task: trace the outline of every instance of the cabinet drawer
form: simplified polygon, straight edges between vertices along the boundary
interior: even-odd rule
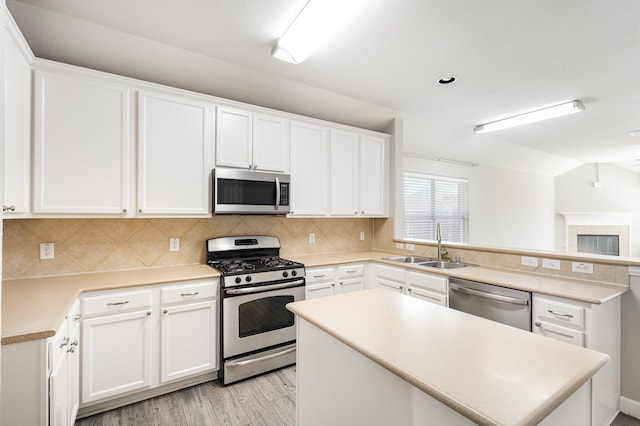
[[[342,278],[359,277],[364,275],[364,264],[356,264],[354,265],[346,265],[338,267],[338,275],[337,273],[338,278]]]
[[[446,294],[441,293],[422,289],[415,287],[407,287],[407,293],[412,297],[432,303],[442,306],[447,306],[447,298]]]
[[[310,285],[306,285],[305,290],[305,299],[311,299],[321,297],[330,296],[335,294],[334,287],[335,289],[335,283],[331,282],[326,282],[322,283],[314,284]]]
[[[174,303],[187,302],[214,298],[215,300],[217,293],[217,280],[208,280],[204,281],[189,282],[177,285],[168,286],[161,289],[161,303],[162,305]]]
[[[152,290],[150,289],[135,291],[127,291],[84,297],[82,300],[82,315],[85,317],[100,314],[109,314],[138,309],[150,308],[152,300]]]
[[[393,281],[378,277],[376,281],[377,281],[378,286],[386,289],[389,290],[401,293],[404,293],[404,288],[405,286],[403,282],[401,282]]]
[[[407,271],[406,276],[406,284],[411,287],[418,287],[418,288],[430,290],[442,293],[447,293],[447,277],[443,276],[436,275],[416,272],[411,271]]]
[[[404,283],[405,279],[405,270],[400,268],[396,268],[384,265],[378,264],[376,266],[376,276],[387,279]]]
[[[580,306],[568,304],[542,297],[535,298],[533,307],[534,321],[550,321],[551,323],[572,325],[577,327],[584,328],[584,323],[585,309]]]
[[[308,268],[306,271],[306,283],[310,284],[312,283],[325,281],[330,280],[334,280],[336,276],[336,268],[329,267],[327,268]]]
[[[539,334],[558,340],[573,344],[579,346],[584,347],[585,341],[585,336],[584,332],[579,331],[541,321],[536,321],[533,325],[533,331],[535,334]]]

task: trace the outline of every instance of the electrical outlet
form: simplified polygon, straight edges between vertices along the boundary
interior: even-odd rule
[[[591,274],[593,273],[593,264],[591,263],[577,262],[572,262],[572,272]]]
[[[396,249],[404,249],[404,244],[402,243],[396,243]]]
[[[315,244],[315,233],[309,233],[309,243],[311,244]]]
[[[169,250],[172,251],[179,251],[179,238],[170,238]]]
[[[523,256],[521,258],[521,264],[525,266],[536,267],[538,267],[538,258],[535,257]]]
[[[415,248],[414,244],[407,243],[405,246],[407,250],[414,250]]]
[[[359,235],[359,239],[362,241],[366,240],[365,239],[365,233],[364,231],[360,231]]]
[[[54,243],[43,243],[41,244],[40,245],[40,258],[41,260],[50,259],[54,259]]]
[[[547,269],[560,270],[561,268],[561,262],[560,260],[552,259],[542,259],[542,267]]]

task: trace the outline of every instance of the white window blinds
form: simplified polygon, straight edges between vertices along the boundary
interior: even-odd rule
[[[436,224],[440,222],[442,241],[457,242],[464,243],[468,242],[469,224],[468,199],[468,179],[463,179],[404,172],[404,237],[408,239],[431,240],[436,240]]]

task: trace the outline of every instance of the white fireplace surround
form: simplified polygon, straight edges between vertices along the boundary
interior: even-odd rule
[[[630,229],[634,218],[637,214],[629,212],[567,212],[561,213],[565,219],[565,246],[569,252],[577,252],[577,234],[600,235],[619,235],[619,242],[620,256],[629,256],[631,245],[631,234]]]

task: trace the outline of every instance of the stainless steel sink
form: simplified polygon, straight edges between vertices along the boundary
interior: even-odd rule
[[[458,262],[449,261],[443,260],[431,260],[433,261],[423,262],[417,263],[417,265],[426,267],[446,270],[467,267],[474,265]]]
[[[433,261],[433,259],[428,258],[424,257],[414,256],[394,256],[396,257],[385,258],[383,259],[402,263],[416,264]]]

